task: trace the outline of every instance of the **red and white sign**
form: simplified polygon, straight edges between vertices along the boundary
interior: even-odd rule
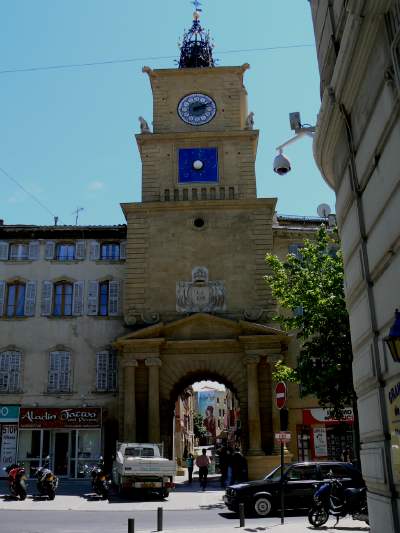
[[[332,417],[329,410],[321,408],[307,409],[303,409],[303,425],[309,425],[325,423],[330,424],[337,424],[345,422],[350,424],[354,422],[354,417],[352,408],[349,407],[344,409],[344,418],[340,421]]]
[[[285,406],[287,397],[287,391],[286,384],[283,382],[279,382],[276,384],[275,391],[275,401],[277,409],[281,409]]]
[[[291,439],[291,433],[286,431],[281,431],[283,432],[275,433],[275,440],[280,441],[278,442],[284,443],[289,442]]]

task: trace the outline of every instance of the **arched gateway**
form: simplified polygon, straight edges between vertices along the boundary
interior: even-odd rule
[[[121,378],[123,382],[120,388],[121,424],[125,440],[134,440],[171,443],[173,409],[177,393],[185,386],[199,379],[213,377],[229,385],[236,394],[240,403],[245,450],[249,458],[250,475],[255,476],[277,462],[277,456],[273,454],[273,430],[279,429],[271,398],[271,366],[286,350],[288,338],[279,330],[260,324],[226,319],[203,313],[198,313],[167,324],[159,323],[136,331],[118,339],[116,345],[120,354],[120,366],[123,370]]]
[[[271,379],[271,364],[285,352],[288,340],[281,331],[270,327],[275,305],[264,279],[266,273],[265,254],[273,249],[273,229],[276,198],[257,198],[255,168],[259,132],[253,128],[253,114],[248,112],[246,90],[242,81],[249,65],[215,68],[208,36],[199,24],[200,13],[195,12],[193,26],[185,36],[179,68],[154,70],[142,67],[149,78],[153,95],[153,132],[141,118],[141,133],[136,136],[142,162],[142,202],[121,204],[127,223],[127,244],[124,313],[126,323],[133,331],[115,342],[120,355],[120,421],[125,439],[169,442],[172,429],[172,402],[179,387],[192,376],[213,376],[229,384],[238,396],[251,477],[263,473],[278,460],[273,454],[273,431],[278,429],[277,410],[272,408]]]

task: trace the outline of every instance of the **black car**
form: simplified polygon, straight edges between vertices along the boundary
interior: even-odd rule
[[[312,505],[316,485],[328,479],[330,475],[341,480],[345,487],[361,487],[365,485],[361,473],[351,463],[325,461],[321,462],[303,462],[284,465],[284,491],[285,497],[284,506],[288,509],[309,509]],[[263,479],[229,486],[226,490],[224,501],[228,509],[237,512],[240,503],[244,503],[246,514],[255,514],[262,517],[269,515],[272,511],[280,509],[281,494],[280,489],[281,470],[279,466]]]

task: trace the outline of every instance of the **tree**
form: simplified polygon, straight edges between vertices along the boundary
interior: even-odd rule
[[[344,280],[342,255],[338,247],[337,234],[329,234],[324,225],[317,231],[315,240],[306,240],[298,254],[288,254],[284,261],[271,254],[267,254],[266,261],[272,272],[265,278],[283,311],[275,318],[286,331],[296,330],[302,344],[295,369],[288,367],[282,360],[276,365],[274,375],[276,380],[295,381],[301,383],[301,395],[313,394],[317,397],[321,406],[329,408],[334,416],[339,419],[343,417],[343,409],[351,404],[356,411],[356,398],[352,377],[352,352],[348,314],[346,308],[343,284]]]
[[[194,435],[196,439],[200,439],[205,437],[207,433],[203,423],[203,418],[201,414],[202,413],[194,413],[193,415],[193,419]]]

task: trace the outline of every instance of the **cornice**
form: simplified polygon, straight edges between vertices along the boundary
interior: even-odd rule
[[[220,141],[229,138],[250,138],[253,142],[258,142],[259,134],[259,130],[246,130],[209,130],[177,132],[151,133],[140,133],[135,135],[136,140],[139,147],[146,144],[157,144],[170,141],[195,141],[202,142],[212,140]]]
[[[193,77],[193,75],[199,76],[199,74],[212,76],[219,75],[222,71],[223,73],[244,74],[251,67],[247,62],[240,66],[222,66],[206,68],[187,68],[181,69],[177,68],[173,69],[154,69],[154,70],[147,66],[142,67],[142,72],[147,73],[150,79],[154,79],[162,77],[172,77],[176,76],[183,77]]]
[[[277,198],[256,198],[252,199],[222,200],[205,200],[183,201],[127,203],[120,203],[121,207],[125,215],[136,212],[171,211],[189,211],[193,212],[194,207],[197,211],[204,210],[223,210],[247,209],[249,210],[261,208],[268,209],[272,211],[274,210],[277,202]]]

